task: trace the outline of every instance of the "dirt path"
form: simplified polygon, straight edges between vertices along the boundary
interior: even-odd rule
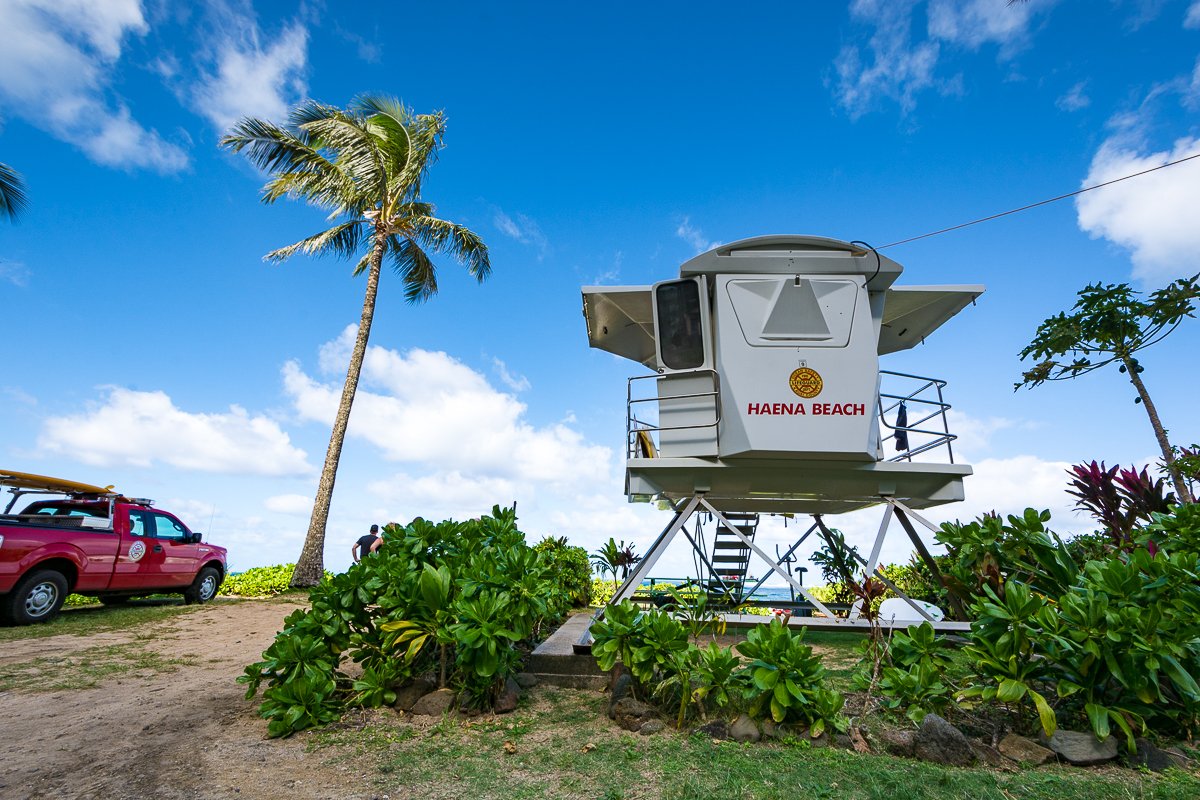
[[[118,645],[138,641],[160,657],[186,662],[170,673],[144,669],[105,677],[96,688],[48,693],[14,690],[0,694],[0,798],[206,799],[211,798],[370,798],[374,795],[344,769],[323,764],[320,755],[306,754],[299,740],[265,740],[265,725],[235,679],[247,664],[258,659],[295,605],[273,602],[218,603],[138,630],[99,634],[95,637],[60,636],[0,644],[0,658],[5,664],[29,661],[36,657],[72,658],[97,645]]]

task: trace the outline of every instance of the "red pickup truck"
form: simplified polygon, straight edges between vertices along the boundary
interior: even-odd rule
[[[226,574],[226,548],[207,544],[174,515],[152,507],[150,500],[125,497],[109,488],[0,469],[0,487],[6,487],[13,496],[0,516],[0,622],[20,625],[48,621],[58,614],[67,595],[72,592],[97,597],[105,604],[118,604],[138,596],[162,593],[182,593],[187,603],[203,603],[213,598]],[[18,500],[29,495],[38,497],[17,513],[11,513]]]

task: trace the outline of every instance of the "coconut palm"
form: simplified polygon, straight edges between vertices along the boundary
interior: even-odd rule
[[[353,274],[368,276],[361,318],[314,503],[306,541],[291,580],[292,587],[315,586],[322,577],[325,530],[339,461],[373,318],[382,264],[386,256],[403,284],[406,301],[417,304],[434,296],[439,286],[430,252],[450,255],[464,265],[471,276],[482,282],[490,273],[488,249],[481,239],[467,228],[435,216],[434,206],[421,199],[422,183],[443,144],[445,117],[441,112],[418,115],[394,98],[363,96],[344,109],[309,101],[292,110],[287,127],[251,117],[240,120],[220,142],[222,148],[245,153],[252,163],[272,175],[262,190],[262,200],[268,204],[285,197],[303,200],[328,210],[333,227],[266,254],[265,260],[278,263],[298,253],[313,255],[331,254],[356,261]]]
[[[27,205],[24,182],[20,174],[6,164],[0,163],[0,218],[16,219],[20,212],[24,210]]]

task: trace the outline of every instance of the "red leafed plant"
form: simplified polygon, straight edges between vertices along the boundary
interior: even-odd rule
[[[1118,464],[1108,469],[1104,462],[1074,465],[1068,472],[1073,476],[1068,493],[1077,498],[1077,506],[1090,512],[1101,523],[1111,539],[1114,548],[1127,551],[1133,547],[1131,532],[1139,521],[1150,522],[1152,512],[1166,513],[1176,502],[1175,494],[1166,491],[1164,479],[1151,480],[1146,467],[1139,472],[1136,468],[1122,469]]]

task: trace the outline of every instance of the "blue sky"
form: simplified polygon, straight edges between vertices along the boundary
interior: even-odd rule
[[[666,521],[663,511],[626,504],[621,489],[625,381],[637,367],[586,346],[579,286],[650,283],[677,275],[678,264],[715,244],[767,233],[806,233],[884,245],[1200,152],[1200,1],[1184,0],[888,2],[723,4],[495,5],[282,3],[0,0],[0,160],[24,174],[32,205],[16,224],[0,223],[0,317],[8,368],[0,379],[0,462],[8,468],[106,484],[154,499],[229,548],[234,569],[295,559],[302,540],[364,285],[343,261],[299,259],[266,266],[262,254],[322,228],[323,214],[299,203],[260,204],[261,175],[215,143],[244,114],[276,119],[305,97],[343,106],[361,92],[394,94],[419,111],[446,110],[448,144],[425,189],[441,215],[470,226],[490,244],[494,277],[479,287],[453,262],[440,263],[441,294],[425,306],[406,306],[394,277],[384,274],[367,366],[337,484],[326,544],[329,567],[344,568],[354,539],[372,522],[470,515],[514,500],[530,538],[561,534],[591,550],[610,535],[646,546]],[[1050,507],[1061,531],[1088,529],[1063,492],[1065,466],[1083,460],[1149,464],[1156,445],[1132,389],[1114,372],[1013,394],[1021,351],[1042,319],[1067,307],[1087,282],[1129,282],[1149,290],[1200,270],[1200,160],[1032,211],[884,251],[905,266],[902,284],[985,283],[987,294],[918,349],[886,358],[883,367],[948,379],[961,455],[976,468],[964,503],[929,514],[935,520]],[[1147,354],[1145,379],[1176,442],[1194,442],[1196,321]],[[877,526],[878,513],[837,521],[859,543]],[[767,542],[783,542],[795,528],[764,527]],[[661,571],[680,572],[691,560],[673,553]],[[884,555],[904,560],[908,549],[895,540]]]

